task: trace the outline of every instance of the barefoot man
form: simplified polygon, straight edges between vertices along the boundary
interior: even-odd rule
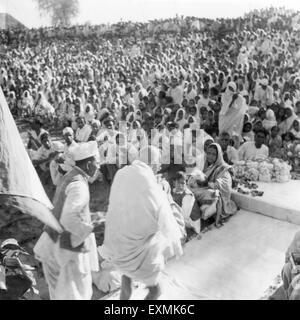
[[[101,249],[101,255],[112,262],[122,274],[121,300],[129,300],[132,293],[132,281],[138,281],[146,285],[149,291],[144,300],[155,300],[161,295],[160,276],[164,268],[166,259],[183,254],[180,240],[181,236],[180,229],[173,214],[167,197],[158,184],[155,175],[160,167],[160,153],[158,149],[149,145],[140,151],[139,160],[134,161],[131,165],[119,170],[112,185],[106,222],[104,244]]]

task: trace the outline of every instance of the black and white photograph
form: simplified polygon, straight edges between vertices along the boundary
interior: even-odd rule
[[[0,300],[97,300],[104,306],[99,315],[125,315],[129,317],[157,315],[199,315],[197,302],[211,300],[300,300],[300,0],[0,0]],[[145,302],[135,307],[128,300]]]

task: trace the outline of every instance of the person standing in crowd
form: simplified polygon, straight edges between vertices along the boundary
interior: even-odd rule
[[[174,256],[182,255],[180,230],[174,217],[166,194],[161,189],[157,182],[154,174],[158,172],[160,165],[160,154],[158,148],[147,146],[140,151],[139,160],[134,161],[132,165],[125,167],[117,172],[111,189],[108,213],[107,211],[104,243],[102,247],[101,256],[111,261],[123,275],[120,300],[129,300],[132,294],[132,281],[139,281],[147,286],[149,292],[144,300],[155,300],[161,295],[160,279],[166,260]]]
[[[74,155],[75,165],[74,169],[64,176],[57,188],[53,202],[54,206],[53,213],[63,228],[63,233],[59,234],[49,227],[45,227],[44,231],[34,248],[35,257],[42,262],[44,274],[49,288],[50,296],[51,300],[90,300],[92,296],[92,271],[98,271],[98,256],[95,237],[93,233],[98,223],[92,223],[89,207],[90,197],[88,183],[89,178],[94,176],[97,171],[96,157],[98,150],[96,142],[89,142],[77,146],[74,151]]]
[[[222,95],[222,106],[221,111],[219,117],[219,132],[228,132],[232,138],[234,133],[237,134],[240,140],[242,139],[242,133],[244,122],[244,117],[247,110],[247,106],[244,99],[237,91],[237,87],[234,82],[230,82],[227,86],[226,92]]]
[[[180,106],[183,100],[184,91],[182,85],[178,83],[178,79],[177,79],[174,77],[173,76],[171,84],[171,88],[170,88],[168,93],[170,97],[172,97],[174,105],[175,104],[179,104]]]
[[[63,137],[65,141],[63,157],[64,158],[65,170],[67,172],[71,171],[75,164],[74,158],[72,150],[78,146],[74,139],[74,132],[72,128],[68,127],[67,127],[63,129]]]

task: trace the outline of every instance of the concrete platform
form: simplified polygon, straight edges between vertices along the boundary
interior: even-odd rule
[[[201,240],[194,239],[185,246],[183,256],[178,260],[173,260],[168,263],[162,279],[163,294],[159,299],[174,300],[216,300],[242,300],[246,299],[253,300],[261,299],[269,287],[280,273],[283,265],[285,252],[299,226],[261,215],[242,210],[220,229],[215,229],[204,234]],[[141,286],[134,291],[132,299],[143,300],[147,292]],[[108,300],[119,300],[119,293],[114,293]]]
[[[268,216],[284,221],[290,222],[295,224],[300,225],[300,180],[292,180],[286,183],[271,183],[255,182],[259,186],[259,190],[264,191],[264,195],[261,197],[253,197],[250,195],[244,195],[237,192],[233,192],[232,197],[233,199],[241,209],[262,214]]]

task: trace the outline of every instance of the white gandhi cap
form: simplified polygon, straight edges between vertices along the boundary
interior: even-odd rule
[[[72,153],[75,161],[79,161],[87,159],[93,157],[97,157],[98,153],[98,146],[96,141],[89,141],[91,142],[82,143],[77,146],[73,149],[72,148]]]

